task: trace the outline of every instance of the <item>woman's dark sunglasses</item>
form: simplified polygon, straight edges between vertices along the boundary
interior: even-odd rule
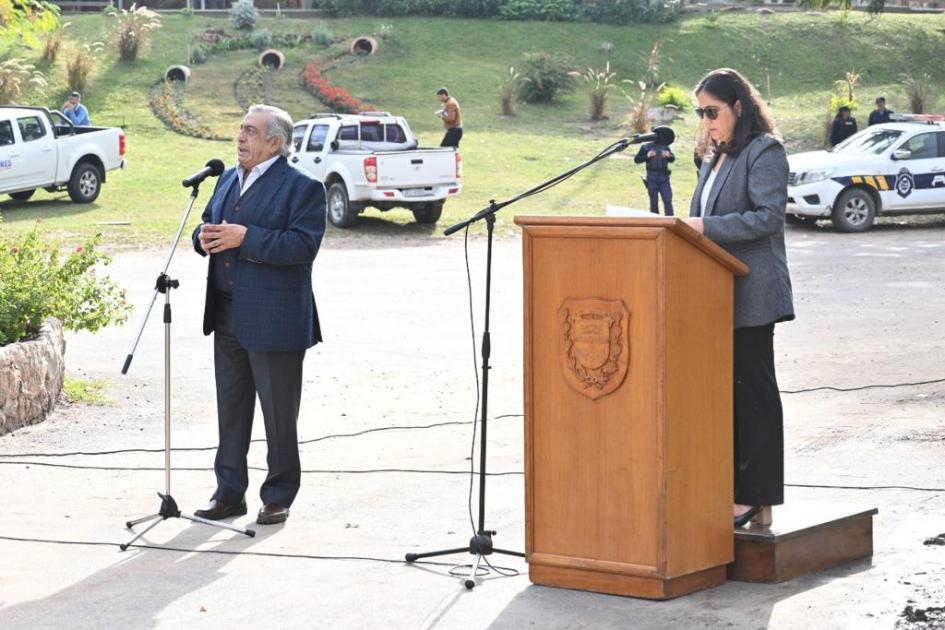
[[[721,107],[715,107],[697,108],[694,110],[696,114],[700,119],[707,118],[710,120],[716,120],[718,117],[720,111],[728,107],[728,105]]]

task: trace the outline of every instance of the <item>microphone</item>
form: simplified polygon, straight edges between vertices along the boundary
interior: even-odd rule
[[[624,138],[621,142],[628,144],[637,144],[654,141],[661,145],[669,146],[675,141],[675,134],[671,127],[663,126],[658,126],[648,133],[636,134],[628,138]]]
[[[215,158],[208,161],[205,167],[196,173],[182,181],[183,187],[193,187],[199,185],[202,181],[208,177],[216,177],[223,173],[225,167],[222,160]]]

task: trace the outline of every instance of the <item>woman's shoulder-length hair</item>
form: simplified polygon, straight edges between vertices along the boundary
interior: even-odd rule
[[[710,72],[701,79],[694,91],[697,97],[703,91],[734,108],[737,102],[741,102],[741,112],[736,123],[733,140],[718,147],[720,152],[736,155],[756,137],[760,135],[769,135],[780,141],[782,138],[771,115],[767,105],[754,85],[738,71],[730,68],[721,68]]]

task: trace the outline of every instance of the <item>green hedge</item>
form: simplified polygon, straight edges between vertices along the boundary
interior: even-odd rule
[[[678,15],[679,0],[598,0],[592,3],[581,0],[313,0],[313,7],[338,15],[347,16],[356,15],[403,16],[416,15],[475,18],[493,18],[519,20],[574,21],[584,21],[608,23],[663,22],[671,21]]]

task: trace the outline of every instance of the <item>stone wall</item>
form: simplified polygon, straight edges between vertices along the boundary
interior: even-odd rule
[[[43,322],[39,335],[33,340],[0,346],[0,435],[24,426],[43,421],[56,404],[63,386],[65,342],[61,323],[56,318],[48,318]]]

